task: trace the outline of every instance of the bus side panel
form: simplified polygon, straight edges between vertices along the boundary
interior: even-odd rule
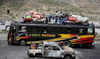
[[[82,45],[87,44],[92,44],[94,41],[94,35],[82,35],[81,34],[80,39],[76,40],[71,40],[71,42],[73,45],[76,44],[81,44],[79,45],[84,44]]]

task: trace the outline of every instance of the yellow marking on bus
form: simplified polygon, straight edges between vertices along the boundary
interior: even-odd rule
[[[71,42],[71,44],[76,44],[76,41],[74,40],[70,40]]]
[[[54,41],[64,40],[65,39],[70,38],[70,35],[68,34],[58,34],[62,36],[59,38],[49,40],[37,41],[34,42],[38,43],[43,42]],[[29,42],[28,41],[28,43],[29,43]]]
[[[71,35],[67,34],[58,34],[62,36],[59,38],[54,39],[50,40],[47,41],[57,41],[66,39],[71,37]]]
[[[82,38],[94,37],[94,35],[81,35],[83,36],[79,36]]]
[[[82,35],[81,34],[80,39],[83,38],[94,37],[94,35]],[[70,40],[71,42],[71,44],[76,44],[78,43],[74,40]],[[77,40],[79,40],[78,38]]]
[[[55,37],[55,35],[51,34],[42,34],[43,37]]]
[[[78,44],[76,43],[70,43],[73,44]]]
[[[27,42],[27,44],[31,44],[31,42]]]
[[[11,41],[11,38],[9,38],[9,41]]]
[[[20,40],[21,38],[22,37],[18,37],[17,39],[16,37],[16,40]]]
[[[71,38],[71,34],[58,34],[61,35],[61,36],[62,37],[58,38],[47,40],[37,41],[33,41],[37,43],[52,41],[57,41],[64,40],[70,38]],[[95,36],[93,35],[81,35],[80,37],[82,38],[93,37]],[[70,40],[72,44],[76,44],[76,41],[74,40]],[[31,44],[31,42],[26,42],[29,44]],[[22,39],[20,37],[16,39]]]
[[[77,42],[75,40],[71,40],[71,42]]]
[[[41,34],[29,34],[29,36],[41,36]]]

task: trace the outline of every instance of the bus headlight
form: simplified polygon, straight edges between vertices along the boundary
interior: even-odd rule
[[[28,34],[25,35],[28,36]]]
[[[81,39],[82,38],[78,36],[77,39]]]

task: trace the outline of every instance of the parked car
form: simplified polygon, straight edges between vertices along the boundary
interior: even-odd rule
[[[38,56],[45,57],[49,57],[58,58],[71,59],[75,59],[75,51],[71,48],[67,46],[58,46],[60,45],[55,42],[43,42],[43,44],[41,45],[37,45],[39,46],[35,49],[31,49],[31,48],[27,50],[27,53],[29,57],[38,57],[36,56],[40,57]]]
[[[100,23],[96,23],[95,26],[96,28],[100,28]]]
[[[0,21],[0,25],[4,25],[6,24],[2,21]]]

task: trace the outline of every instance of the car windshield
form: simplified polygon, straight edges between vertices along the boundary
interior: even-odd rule
[[[37,49],[42,49],[42,44],[39,44],[37,47]]]
[[[64,49],[64,47],[60,45],[57,46],[60,46],[63,51]]]

